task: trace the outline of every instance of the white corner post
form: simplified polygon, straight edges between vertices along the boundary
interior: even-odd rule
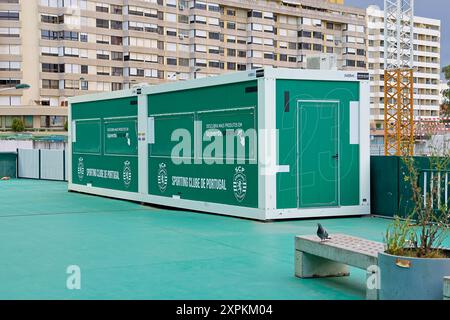
[[[258,208],[264,211],[265,219],[270,219],[269,214],[276,209],[276,190],[277,146],[276,116],[275,109],[276,100],[275,93],[275,85],[276,81],[271,72],[272,69],[268,68],[264,77],[259,78],[258,80]]]
[[[148,195],[148,142],[149,138],[148,131],[148,95],[144,93],[138,95],[138,109],[137,113],[138,117],[138,167],[139,177],[138,190],[141,195]]]
[[[67,179],[69,186],[72,184],[72,147],[73,137],[74,131],[72,127],[76,124],[72,122],[72,104],[69,98],[68,113],[68,118],[67,122],[68,126],[68,135],[66,152],[67,174]]]
[[[368,206],[368,213],[370,213],[370,119],[370,82],[365,80],[360,82],[360,108],[359,112],[360,118],[359,122],[360,124],[360,194],[360,205],[364,206],[364,205]]]

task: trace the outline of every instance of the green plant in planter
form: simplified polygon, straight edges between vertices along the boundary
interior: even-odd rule
[[[413,207],[409,214],[403,219],[397,216],[386,232],[385,237],[386,249],[386,253],[393,255],[399,256],[423,258],[449,258],[448,253],[442,249],[442,245],[449,233],[449,229],[450,213],[448,203],[445,203],[443,192],[445,189],[445,183],[450,183],[444,179],[446,171],[450,175],[450,154],[447,150],[447,142],[443,141],[444,148],[433,148],[433,155],[429,157],[430,169],[426,170],[428,179],[427,182],[427,190],[426,195],[420,184],[421,180],[421,172],[418,168],[413,157],[405,157],[402,159],[406,168],[404,175],[405,182],[409,184],[411,189]],[[450,188],[449,184],[446,188]]]

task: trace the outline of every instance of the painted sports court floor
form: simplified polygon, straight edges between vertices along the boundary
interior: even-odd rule
[[[351,277],[334,279],[298,279],[293,276],[294,236],[298,234],[315,234],[317,220],[264,223],[221,216],[154,208],[129,202],[67,192],[67,183],[29,180],[0,181],[0,299],[365,299],[365,273],[353,268]],[[332,233],[344,233],[382,242],[384,231],[390,220],[374,218],[323,219],[322,224]],[[67,275],[66,270],[69,265],[78,265],[81,270],[81,290],[67,290],[66,285]]]

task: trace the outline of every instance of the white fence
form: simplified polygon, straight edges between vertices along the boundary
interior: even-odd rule
[[[36,149],[18,149],[18,164],[17,177],[22,178],[65,181],[67,180],[67,158],[64,150]]]
[[[423,199],[425,208],[428,204],[431,197],[431,206],[434,208],[441,208],[442,204],[446,205],[449,204],[450,197],[449,190],[449,185],[450,171],[422,170],[423,178],[423,188],[422,186],[423,194]]]

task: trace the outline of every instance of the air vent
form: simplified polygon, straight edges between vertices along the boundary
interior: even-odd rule
[[[258,91],[258,90],[257,86],[254,86],[250,87],[246,87],[245,90],[246,93],[253,93]]]
[[[259,78],[264,77],[264,69],[260,69],[256,70],[256,77]]]

